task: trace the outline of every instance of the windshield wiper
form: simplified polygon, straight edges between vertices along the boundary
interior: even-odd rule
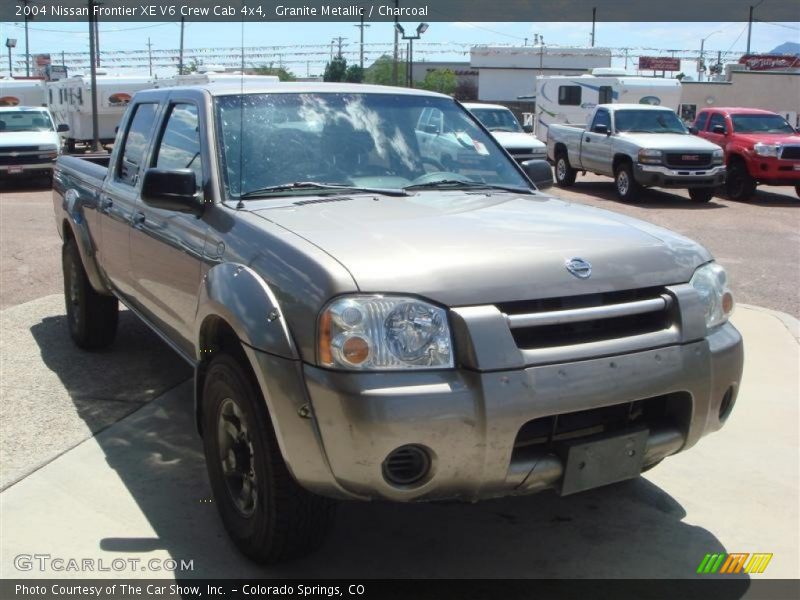
[[[298,181],[259,188],[245,192],[239,196],[240,200],[264,197],[268,197],[275,194],[288,191],[301,190],[305,189],[312,190],[330,190],[344,193],[349,192],[355,192],[374,193],[391,196],[407,196],[408,194],[403,189],[391,188],[384,188],[362,187],[345,184],[313,182],[309,181],[302,182]]]
[[[532,194],[533,190],[526,188],[473,181],[468,181],[456,179],[443,179],[435,181],[404,186],[403,190],[408,190],[430,188],[442,188],[460,189],[495,189],[517,193],[521,193]]]

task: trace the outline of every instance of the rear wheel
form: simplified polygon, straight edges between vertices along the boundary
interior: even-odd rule
[[[118,320],[118,300],[114,297],[100,294],[93,289],[86,274],[75,240],[70,238],[62,247],[62,262],[67,319],[70,335],[75,344],[81,348],[89,350],[101,349],[111,345],[115,337]]]
[[[615,184],[618,197],[624,202],[635,202],[638,200],[642,190],[642,186],[635,180],[630,163],[626,162],[622,162],[617,167],[615,171]]]
[[[217,507],[227,532],[242,553],[258,563],[273,563],[309,554],[322,543],[333,520],[333,502],[310,493],[296,483],[283,460],[263,398],[251,373],[235,357],[220,353],[210,364],[205,377],[203,389],[203,440],[208,472]]]
[[[740,161],[737,161],[732,163],[728,170],[726,182],[726,191],[729,198],[738,201],[745,201],[750,199],[755,192],[756,188],[756,181],[750,176],[744,163]]]
[[[690,198],[693,202],[700,203],[704,203],[709,201],[713,198],[714,194],[714,188],[694,188],[688,190]]]
[[[555,166],[556,182],[561,187],[568,187],[574,184],[576,179],[577,171],[571,167],[567,155],[562,152],[557,156]]]

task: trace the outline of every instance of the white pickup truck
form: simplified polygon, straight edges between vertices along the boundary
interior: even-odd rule
[[[61,143],[59,132],[65,131],[65,126],[55,127],[48,108],[19,106],[7,107],[0,106],[0,181],[18,176],[34,176],[39,175],[52,179],[53,166],[57,157],[61,151]]]
[[[588,121],[588,128],[584,127],[552,124],[548,129],[547,144],[548,157],[555,165],[556,182],[563,187],[571,186],[575,181],[578,170],[614,177],[619,198],[630,203],[638,199],[642,188],[650,186],[688,189],[691,200],[698,202],[707,202],[713,197],[715,188],[725,183],[724,153],[718,146],[690,134],[673,110],[660,106],[633,104],[603,104],[597,106]]]

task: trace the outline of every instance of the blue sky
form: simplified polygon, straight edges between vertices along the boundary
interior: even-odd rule
[[[589,46],[591,23],[456,23],[434,22],[415,48],[415,59],[440,60],[468,60],[468,45],[473,44],[523,44],[526,37],[531,45],[535,34],[542,35],[547,45]],[[739,22],[721,23],[597,23],[596,46],[617,48],[630,47],[632,55],[659,54],[649,49],[699,51],[701,38],[706,38],[705,49],[709,56],[716,56],[717,51],[744,52],[746,45],[746,23]],[[273,51],[273,58],[253,58],[255,64],[281,60],[298,75],[320,73],[328,56],[330,42],[334,37],[345,36],[343,48],[351,61],[357,60],[358,29],[350,23],[307,23],[279,24],[245,23],[244,28],[244,46],[317,45],[316,48],[298,48]],[[100,23],[101,50],[144,50],[149,36],[155,51],[179,48],[179,23]],[[88,51],[87,23],[31,22],[30,27],[30,54],[49,52],[55,57],[61,52]],[[185,48],[238,47],[242,42],[242,25],[237,23],[189,23],[185,26]],[[756,22],[753,27],[751,47],[753,52],[765,52],[786,41],[800,42],[800,23],[768,23]],[[365,31],[365,43],[387,45],[367,45],[367,62],[388,49],[393,37],[391,23],[374,23]],[[21,23],[0,23],[0,41],[10,36],[19,39],[15,54],[24,54],[24,31]],[[683,69],[694,76],[694,62],[684,61]],[[156,69],[159,75],[173,74],[174,69]],[[624,59],[618,56],[612,64],[622,66]],[[417,23],[405,23],[407,30],[413,30]],[[103,67],[113,72],[115,65],[108,63]],[[2,70],[6,70],[6,60],[1,60]]]

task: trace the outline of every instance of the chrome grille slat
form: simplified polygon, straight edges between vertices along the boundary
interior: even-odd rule
[[[672,298],[666,293],[657,298],[583,308],[551,311],[525,314],[504,315],[511,329],[571,323],[633,315],[666,310],[672,305]]]

